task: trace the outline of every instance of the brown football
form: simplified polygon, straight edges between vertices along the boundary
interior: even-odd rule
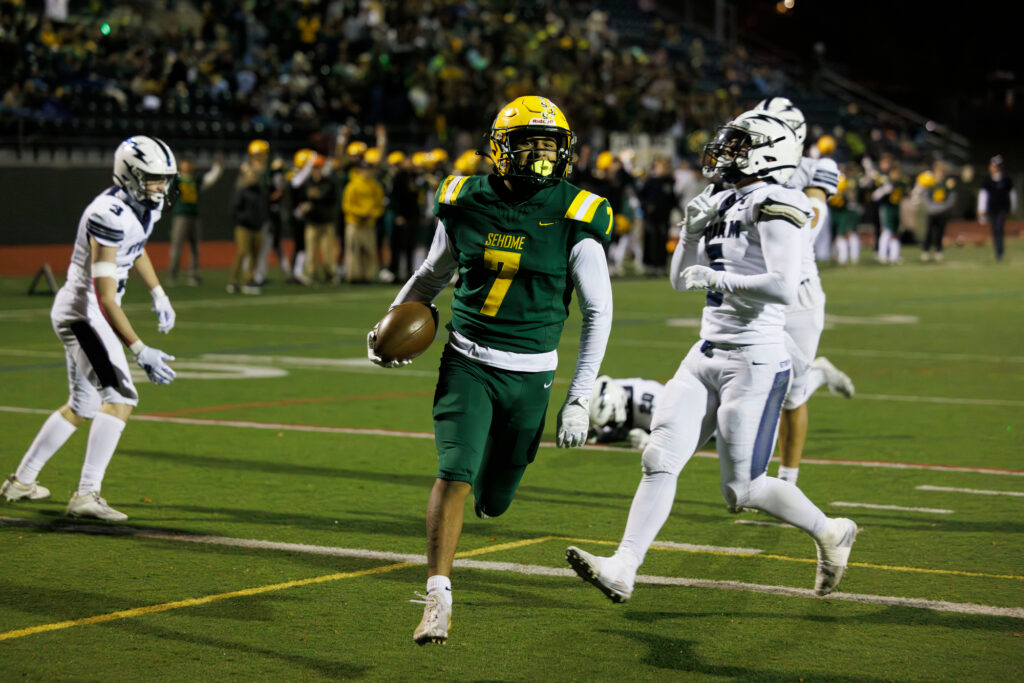
[[[428,349],[436,334],[438,320],[436,316],[436,309],[424,302],[408,302],[398,305],[388,311],[378,324],[374,352],[385,362],[396,360],[410,360],[418,356]]]

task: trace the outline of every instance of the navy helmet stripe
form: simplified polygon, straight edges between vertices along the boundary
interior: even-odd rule
[[[158,146],[165,155],[166,162],[169,167],[172,163],[170,151],[166,144],[159,139],[154,137],[155,138],[151,138]]]

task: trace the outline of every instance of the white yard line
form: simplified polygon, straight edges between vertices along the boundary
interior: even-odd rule
[[[130,536],[170,541],[346,557],[422,565],[427,563],[425,556],[352,548],[332,547],[204,535],[194,535],[120,526],[63,524],[6,517],[0,517],[0,524],[21,527],[40,527],[55,531],[110,535],[121,537]],[[823,599],[889,606],[896,606],[966,614],[1024,619],[1024,609],[902,597],[836,592]],[[715,590],[727,590],[802,598],[822,599],[815,595],[813,590],[784,586],[680,577],[638,575],[635,581],[640,584],[663,585]],[[455,567],[485,571],[501,571],[526,575],[577,578],[572,569],[518,563],[455,559]]]
[[[920,512],[932,514],[953,514],[955,510],[937,508],[915,507],[908,507],[867,503],[834,501],[828,504],[835,507],[861,508],[879,510],[886,510],[908,512]]]
[[[918,490],[930,491],[963,493],[992,496],[1001,496],[1024,497],[1024,492],[1014,491],[983,490],[979,489],[963,488],[937,486],[929,485],[920,485],[914,488]]]
[[[269,423],[240,420],[224,420],[153,415],[138,413],[132,416],[132,421],[138,421],[252,429],[361,435],[372,435],[422,439],[433,439],[434,435],[429,432],[324,426],[281,423]],[[804,458],[802,463],[853,467],[882,468],[950,472],[959,472],[1013,476],[1024,476],[1024,471],[988,468],[874,461],[832,460]],[[0,412],[40,415],[50,415],[54,409],[40,409],[0,405]],[[633,448],[595,444],[586,446],[591,450],[638,454]],[[717,453],[699,450],[694,457],[717,459]],[[541,446],[554,447],[554,442],[542,442]]]

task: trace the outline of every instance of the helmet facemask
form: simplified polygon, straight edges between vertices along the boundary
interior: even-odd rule
[[[492,155],[497,174],[501,176],[525,181],[533,185],[545,186],[553,184],[566,177],[571,170],[572,159],[576,143],[575,134],[560,128],[536,126],[521,126],[507,129],[492,129],[490,137]]]
[[[753,146],[754,142],[749,131],[727,125],[722,127],[718,130],[714,139],[705,145],[702,161],[702,173],[706,178],[730,184],[738,183],[746,174],[742,171],[747,165],[747,154]]]

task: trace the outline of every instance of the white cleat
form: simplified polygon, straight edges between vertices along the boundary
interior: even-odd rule
[[[71,497],[66,510],[66,515],[70,517],[81,517],[94,518],[109,521],[123,521],[128,519],[127,515],[111,508],[98,492],[91,492],[80,495],[76,493]]]
[[[419,593],[415,593],[423,600],[411,600],[410,602],[425,604],[424,612],[420,623],[414,632],[413,639],[417,644],[436,643],[442,644],[446,642],[451,624],[452,606],[444,601],[438,593],[431,593],[425,596]]]
[[[849,376],[835,367],[826,357],[818,357],[812,363],[812,368],[820,369],[824,372],[827,386],[831,392],[840,394],[846,398],[852,398],[855,393],[855,389],[854,384]]]
[[[44,499],[50,495],[50,491],[34,482],[30,484],[25,484],[17,480],[13,473],[4,482],[0,487],[0,497],[9,502],[25,499],[34,500]]]
[[[823,596],[833,592],[838,586],[844,575],[852,548],[859,528],[852,520],[845,518],[829,518],[821,539],[816,539],[818,563],[815,584],[816,595]]]
[[[608,598],[617,603],[624,603],[632,596],[634,571],[632,575],[613,558],[606,558],[593,555],[571,545],[566,551],[566,559],[574,571],[584,580],[592,584],[604,593]]]

